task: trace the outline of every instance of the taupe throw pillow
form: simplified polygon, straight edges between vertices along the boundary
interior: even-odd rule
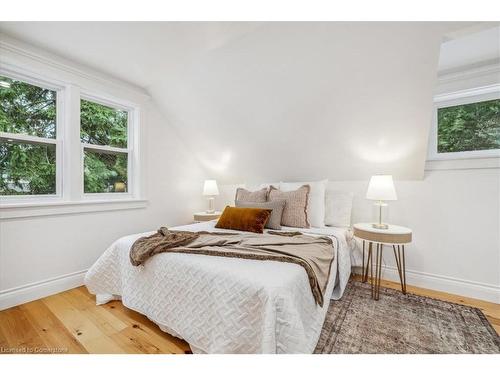
[[[285,200],[278,200],[260,203],[254,202],[245,202],[237,200],[234,205],[237,207],[241,207],[250,208],[248,207],[257,208],[272,209],[271,214],[266,224],[265,223],[265,228],[280,230],[283,211],[285,206],[286,202]]]
[[[260,190],[258,190],[253,192],[243,188],[239,188],[236,190],[235,201],[248,202],[258,202],[262,203],[267,201],[267,197],[268,191],[267,187]]]
[[[285,192],[279,190],[271,185],[268,197],[269,201],[285,200],[286,202],[283,212],[281,224],[285,226],[304,228],[309,228],[310,226],[307,215],[307,209],[308,197],[310,188],[309,185],[303,185],[297,190]]]

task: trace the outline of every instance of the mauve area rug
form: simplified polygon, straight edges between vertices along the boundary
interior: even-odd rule
[[[341,300],[331,301],[327,315],[315,353],[440,353],[444,354],[459,353],[500,353],[500,338],[479,309],[411,294],[404,295],[398,290],[380,287],[380,301],[371,300],[370,284],[351,280]]]

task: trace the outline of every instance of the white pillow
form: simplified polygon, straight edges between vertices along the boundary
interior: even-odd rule
[[[346,192],[331,190],[326,190],[325,199],[325,225],[329,226],[344,227],[349,227],[351,224],[351,215],[353,199],[354,194],[351,192]]]
[[[321,180],[323,181],[311,182],[292,182],[290,183],[280,182],[279,187],[281,191],[292,191],[297,189],[304,185],[309,185],[310,189],[308,201],[307,213],[308,221],[312,227],[325,227],[325,192],[328,180]]]
[[[264,188],[269,188],[271,185],[277,187],[275,188],[279,188],[279,182],[275,182],[277,183],[267,183],[255,184],[251,184],[244,186],[242,186],[248,190],[253,191],[255,191],[260,190]]]
[[[275,182],[273,183],[261,183],[259,186],[260,189],[265,188],[269,188],[271,186],[275,186],[273,187],[279,188],[279,182]]]

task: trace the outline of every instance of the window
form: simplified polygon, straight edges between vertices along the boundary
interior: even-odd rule
[[[80,105],[80,137],[84,152],[84,193],[128,193],[128,171],[129,167],[128,132],[129,114],[127,110],[115,108],[82,98]]]
[[[57,104],[57,91],[19,80],[0,75],[0,196],[17,196],[50,195],[58,194],[57,181]]]
[[[438,109],[438,153],[459,152],[500,149],[500,99],[486,101],[445,107]]]
[[[478,89],[438,96],[435,100],[435,120],[431,134],[429,155],[431,160],[500,156],[500,94],[499,87],[495,86],[484,89]]]
[[[18,206],[74,206],[82,207],[81,203],[96,204],[104,207],[103,203],[110,201],[109,207],[116,208],[120,200],[126,205],[132,206],[141,200],[139,179],[140,163],[138,152],[138,132],[139,109],[136,104],[109,97],[105,94],[83,91],[78,85],[34,75],[24,70],[0,69],[0,202],[0,220],[4,215],[5,209],[13,210]],[[18,217],[19,213],[12,212],[13,217]]]
[[[146,92],[115,80],[105,80],[89,71],[81,71],[76,67],[35,54],[32,58],[9,50],[0,67],[0,222],[6,218],[14,218],[140,208],[146,207],[147,203],[142,194],[145,183],[141,177],[140,132],[141,104],[150,99]]]

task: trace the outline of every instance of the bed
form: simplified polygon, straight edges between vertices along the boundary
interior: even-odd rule
[[[150,232],[126,236],[113,243],[88,271],[85,277],[85,283],[89,291],[95,295],[98,305],[120,298],[125,306],[145,315],[164,331],[187,341],[194,353],[312,353],[317,343],[329,304],[329,298],[337,299],[341,297],[350,276],[351,268],[349,233],[347,229],[331,227],[303,229],[286,227],[286,231],[297,231],[314,236],[329,236],[333,240],[335,257],[332,263],[323,306],[316,305],[304,269],[297,264],[190,254],[170,253],[158,254],[139,267],[132,266],[129,259],[130,246],[139,238],[155,232]],[[176,227],[171,229],[189,231],[222,231],[215,228],[215,221],[200,223]]]

